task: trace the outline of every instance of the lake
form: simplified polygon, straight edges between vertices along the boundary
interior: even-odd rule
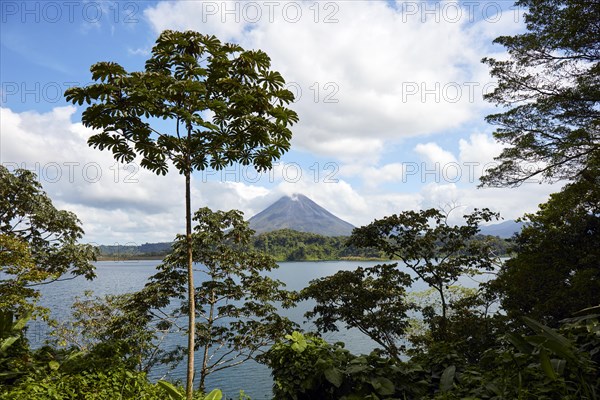
[[[58,320],[69,318],[71,305],[77,296],[82,296],[86,290],[92,290],[97,297],[109,294],[119,294],[136,291],[142,288],[149,277],[156,272],[155,267],[161,262],[158,260],[140,260],[136,261],[102,261],[96,263],[97,278],[92,282],[81,277],[40,287],[42,295],[41,304],[51,309],[51,315]],[[253,399],[270,399],[272,382],[269,368],[254,362],[248,362],[237,367],[226,369],[210,375],[207,379],[207,389],[220,388],[224,391],[227,397],[236,397],[241,388]],[[307,286],[310,280],[331,275],[341,270],[352,270],[359,266],[367,267],[382,263],[373,261],[326,261],[322,262],[279,262],[280,268],[271,272],[271,276],[284,282],[288,290],[299,290]],[[329,333],[322,336],[330,343],[341,341],[345,343],[347,349],[356,354],[369,352],[376,347],[374,342],[355,329],[348,330],[342,329],[338,332]],[[314,330],[314,324],[304,322],[303,314],[311,308],[311,302],[303,302],[293,309],[282,310],[282,314],[300,324],[307,330]],[[185,360],[174,370],[169,372],[164,368],[156,367],[149,376],[153,379],[157,379],[168,373],[167,377],[172,380],[185,380]],[[30,326],[28,334],[33,346],[39,346],[47,337],[47,329],[42,322],[34,321]],[[426,285],[420,281],[413,284],[412,291],[419,291],[427,289]],[[477,286],[473,281],[460,282],[465,286]],[[200,353],[196,354],[196,364],[198,369],[201,362]],[[173,339],[179,343],[186,343],[185,339],[179,336]]]

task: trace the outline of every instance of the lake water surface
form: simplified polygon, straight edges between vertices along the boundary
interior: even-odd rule
[[[91,282],[81,277],[41,287],[42,296],[41,304],[51,309],[53,318],[59,320],[69,318],[70,306],[77,296],[82,296],[86,290],[92,290],[97,297],[109,294],[120,294],[139,290],[156,271],[155,267],[161,262],[157,260],[141,260],[137,261],[104,261],[96,263],[97,278]],[[241,388],[253,399],[270,399],[272,382],[269,368],[254,362],[248,362],[238,367],[222,370],[207,377],[207,389],[221,388],[228,397],[236,397]],[[331,275],[341,270],[352,270],[359,266],[368,267],[382,262],[364,261],[329,261],[327,262],[282,262],[279,269],[271,272],[271,276],[284,282],[289,290],[299,290],[307,286],[310,280]],[[341,331],[322,335],[330,343],[341,341],[345,343],[347,349],[356,354],[367,353],[375,348],[375,343],[355,329]],[[282,310],[282,314],[302,325],[304,329],[314,330],[314,325],[304,322],[303,314],[311,308],[311,303],[303,302],[293,309]],[[160,378],[168,372],[168,378],[172,380],[185,380],[185,360],[174,370],[169,372],[159,367],[152,371],[151,378],[156,379]],[[34,322],[29,331],[29,336],[33,346],[43,343],[47,330],[41,322]],[[417,291],[427,289],[421,281],[413,285],[412,290]],[[186,343],[185,338],[179,336],[172,339],[174,343]],[[202,361],[198,353],[196,357],[197,369]],[[464,286],[470,286],[474,283],[464,282]],[[195,279],[201,279],[199,274]]]

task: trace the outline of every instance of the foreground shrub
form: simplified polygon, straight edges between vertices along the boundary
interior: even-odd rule
[[[383,357],[383,353],[375,351],[368,355],[355,356],[345,349],[342,343],[329,344],[319,337],[304,336],[296,331],[272,347],[265,357],[274,377],[274,398],[279,399],[307,400],[314,399],[441,399],[450,399],[593,400],[600,398],[600,372],[598,366],[600,355],[600,314],[589,314],[584,316],[565,320],[560,330],[555,330],[528,318],[523,319],[531,334],[508,334],[497,337],[497,344],[484,352],[478,363],[467,363],[451,343],[436,342],[420,354],[405,362]]]
[[[345,349],[342,343],[329,344],[319,337],[305,336],[295,331],[292,335],[286,335],[286,340],[275,344],[265,356],[266,363],[271,367],[274,380],[273,394],[276,399],[308,400],[313,399],[359,399],[408,398],[419,397],[426,393],[427,386],[423,380],[423,372],[420,367],[383,357],[381,352],[376,351],[368,355],[355,356]]]

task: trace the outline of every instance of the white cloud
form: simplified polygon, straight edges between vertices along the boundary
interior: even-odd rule
[[[438,164],[443,165],[451,163],[456,163],[457,161],[453,154],[447,151],[443,150],[440,146],[432,142],[424,144],[418,144],[414,149],[416,153],[420,155],[428,162],[434,164]]]
[[[459,223],[461,215],[472,212],[476,208],[480,209],[487,208],[499,213],[502,218],[507,220],[521,217],[524,213],[533,212],[537,209],[539,204],[547,201],[549,194],[558,191],[560,187],[545,184],[541,185],[535,184],[522,186],[518,189],[510,188],[488,188],[478,189],[473,187],[467,188],[459,188],[452,184],[439,184],[433,183],[423,187],[423,202],[420,204],[421,208],[452,206],[458,206],[456,210],[452,212],[450,222]]]
[[[315,182],[309,172],[296,181],[282,163],[273,172],[276,187],[268,188],[248,182],[205,181],[196,175],[193,180],[193,208],[241,209],[248,218],[286,194],[303,193],[340,217],[358,226],[393,213],[456,202],[466,209],[489,206],[511,219],[533,210],[558,186],[528,185],[515,189],[475,189],[482,168],[468,171],[458,183],[443,179],[429,184],[400,185],[397,192],[387,192],[382,184],[397,183],[406,176],[406,165],[382,157],[395,157],[389,149],[411,137],[427,137],[412,150],[426,162],[442,165],[491,162],[502,148],[488,135],[477,132],[458,140],[452,152],[436,143],[435,133],[460,132],[460,127],[480,121],[487,106],[481,99],[482,88],[491,83],[487,67],[478,60],[491,53],[490,40],[501,34],[512,34],[522,28],[522,21],[514,22],[514,15],[504,10],[499,19],[489,13],[470,22],[463,3],[463,18],[456,20],[442,10],[427,14],[427,7],[456,7],[456,2],[386,2],[382,1],[316,2],[312,1],[264,2],[165,1],[149,5],[144,12],[156,34],[164,29],[193,29],[269,53],[274,67],[287,79],[289,89],[298,95],[292,107],[300,114],[300,123],[294,127],[293,148],[343,164],[336,183]],[[132,166],[117,165],[109,152],[88,148],[86,141],[92,131],[73,121],[74,107],[61,107],[46,113],[1,110],[1,162],[38,170],[44,187],[59,206],[75,211],[83,221],[89,242],[170,241],[175,233],[183,231],[183,178],[173,170],[164,178]],[[130,48],[130,55],[144,55],[146,48]],[[477,3],[475,13],[483,13],[481,3]]]
[[[195,208],[206,206],[214,210],[224,210],[237,209],[242,211],[246,219],[251,217],[265,208],[277,199],[272,200],[271,192],[267,189],[263,187],[244,183],[244,182],[211,181],[209,182],[195,182],[197,196],[194,200],[195,204]]]
[[[47,113],[28,112],[16,113],[6,108],[0,108],[1,150],[1,163],[10,169],[25,168],[35,172],[44,189],[58,207],[74,211],[82,221],[87,241],[133,240],[133,238],[146,237],[150,240],[170,240],[184,223],[174,224],[180,215],[183,220],[183,178],[173,170],[165,176],[159,176],[140,168],[136,162],[126,165],[117,163],[109,152],[96,150],[88,146],[86,141],[93,131],[71,121],[75,107],[58,107]]]
[[[109,152],[89,148],[86,141],[93,131],[71,120],[75,111],[75,107],[58,107],[47,113],[27,112],[17,113],[7,108],[0,108],[1,155],[0,161],[10,169],[22,167],[35,171],[43,187],[57,207],[74,211],[82,221],[86,242],[125,244],[173,240],[173,236],[184,231],[184,178],[172,169],[166,176],[157,176],[133,163],[126,165],[116,163]],[[282,162],[272,174],[282,181],[275,190],[239,181],[207,180],[201,175],[192,177],[192,210],[207,206],[214,210],[241,209],[248,218],[265,208],[284,194],[304,193],[347,218],[356,213],[368,215],[368,208],[351,186],[343,181],[339,184],[314,183],[313,177],[305,174],[298,183]]]
[[[136,56],[142,56],[149,57],[151,54],[151,50],[147,48],[138,48],[132,49],[134,48],[130,48],[127,50],[128,54]]]
[[[481,164],[485,164],[493,161],[494,157],[499,155],[504,146],[497,142],[489,135],[481,133],[475,133],[470,135],[468,140],[464,139],[459,139],[459,157],[462,162],[477,162]]]
[[[459,195],[458,190],[455,184],[442,184],[432,183],[424,186],[420,192],[422,196],[421,207],[422,209],[431,208],[444,208],[449,204],[453,204],[459,202]]]
[[[149,7],[144,10],[144,15],[150,22],[153,28],[157,33],[167,29],[188,30],[197,30],[203,33],[216,35],[223,40],[229,41],[238,37],[244,30],[245,21],[239,18],[240,12],[240,3],[232,1],[190,1],[178,2],[164,1],[157,4],[153,7]],[[227,10],[233,10],[233,14],[227,14]],[[238,11],[234,10],[238,7]]]
[[[425,182],[428,176],[437,183],[465,183],[475,186],[479,184],[479,179],[486,170],[499,164],[493,159],[500,154],[503,146],[494,140],[491,135],[480,133],[473,133],[466,139],[462,138],[458,140],[458,154],[455,155],[434,142],[416,144],[413,151],[425,161],[420,165],[416,164],[413,168],[417,170],[413,175],[419,176],[418,171]]]
[[[90,148],[85,142],[92,132],[80,124],[71,122],[75,108],[62,106],[47,113],[27,112],[17,113],[5,108],[0,108],[1,162],[11,168],[22,166],[36,171],[45,189],[58,207],[74,211],[82,220],[87,242],[106,243],[121,243],[168,241],[184,229],[184,213],[183,178],[172,170],[165,178],[131,165],[127,169],[115,163],[111,154]],[[403,163],[391,163],[378,167],[366,167],[362,165],[346,165],[341,168],[338,183],[315,182],[313,175],[305,174],[298,177],[287,175],[283,163],[272,174],[280,178],[273,189],[242,181],[208,181],[197,175],[192,182],[193,210],[205,206],[215,209],[241,209],[248,218],[265,208],[282,196],[303,193],[339,217],[357,226],[366,224],[377,218],[406,210],[443,206],[449,203],[461,205],[465,213],[474,208],[489,207],[508,219],[517,218],[525,212],[535,211],[539,203],[546,201],[548,194],[559,190],[558,186],[526,184],[518,189],[476,189],[474,184],[466,185],[442,181],[429,183],[418,187],[402,185],[404,192],[385,192],[373,190],[378,183],[395,182],[405,173]],[[432,142],[418,146],[414,150],[432,162],[467,161],[488,162],[500,148],[486,134],[473,134],[467,139],[460,140],[458,157]],[[352,178],[361,177],[365,184],[360,187],[354,186]]]
[[[386,182],[401,182],[405,177],[405,169],[403,163],[391,163],[385,165],[380,168],[371,167],[363,168],[361,172],[364,183],[368,188],[374,188]]]
[[[437,17],[408,10],[399,2],[395,8],[383,1],[323,2],[250,2],[217,2],[196,1],[192,2],[161,2],[146,9],[145,14],[157,33],[164,29],[192,29],[241,43],[246,48],[260,48],[271,56],[274,68],[281,72],[299,99],[293,106],[300,116],[300,122],[294,129],[294,146],[328,157],[334,156],[345,163],[361,158],[376,163],[387,142],[418,135],[427,135],[457,128],[474,118],[480,118],[479,112],[484,105],[481,99],[481,88],[490,81],[486,67],[478,61],[485,55],[489,41],[481,39],[482,32],[496,32],[498,24],[484,20],[471,24],[466,12],[460,20],[454,19],[449,11],[439,11]],[[412,3],[421,9],[426,3]]]
[[[499,154],[503,146],[498,143],[489,135],[481,133],[473,133],[466,139],[460,139],[458,145],[458,157],[433,142],[417,145],[414,150],[430,163],[436,163],[440,166],[435,181],[425,185],[419,190],[422,197],[421,208],[440,207],[447,205],[460,205],[459,209],[453,213],[456,223],[459,216],[476,208],[482,208],[486,207],[500,213],[504,219],[515,219],[527,212],[535,211],[540,203],[547,201],[549,194],[560,190],[560,186],[544,184],[525,184],[517,189],[511,188],[484,188],[478,189],[479,178],[486,169],[496,164],[493,158]],[[449,169],[445,171],[443,166],[451,163],[457,166],[460,172],[459,179],[453,183],[455,169]]]
[[[380,154],[384,148],[384,141],[376,138],[328,138],[322,133],[318,131],[312,131],[306,135],[310,138],[301,146],[302,140],[297,139],[292,142],[306,149],[313,152],[327,157],[330,159],[338,159],[346,163],[351,163],[361,165],[369,165],[377,162]]]
[[[499,155],[504,147],[503,145],[497,142],[489,135],[479,133],[471,134],[468,140],[464,139],[459,139],[459,158],[462,165],[471,165],[474,175],[478,177],[482,175],[484,171],[498,164],[494,159],[494,158]]]

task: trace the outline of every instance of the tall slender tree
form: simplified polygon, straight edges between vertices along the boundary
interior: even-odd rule
[[[166,174],[171,163],[185,178],[185,205],[188,277],[189,325],[186,394],[190,400],[193,392],[195,326],[195,299],[193,276],[191,185],[192,172],[210,167],[218,170],[237,162],[247,165],[253,165],[260,171],[267,169],[289,149],[291,136],[290,126],[299,120],[297,114],[286,106],[294,100],[293,94],[284,88],[285,81],[279,72],[270,70],[270,58],[263,51],[245,50],[237,44],[222,43],[215,37],[192,31],[179,32],[167,30],[160,34],[142,72],[128,72],[115,62],[99,62],[91,67],[93,83],[85,87],[74,87],[65,92],[67,100],[79,105],[89,104],[82,116],[83,125],[98,130],[88,140],[88,144],[101,150],[110,150],[118,161],[131,162],[140,157],[140,165],[158,174]],[[167,120],[172,122],[170,130],[163,129],[157,120]]]
[[[196,288],[196,301],[198,317],[196,344],[201,353],[199,361],[199,390],[204,391],[207,376],[215,372],[236,366],[259,355],[270,345],[280,338],[282,332],[290,332],[298,327],[287,318],[279,316],[277,304],[284,307],[295,305],[295,294],[282,289],[286,285],[264,274],[278,267],[274,259],[263,252],[253,249],[251,243],[254,231],[250,229],[241,212],[235,210],[214,212],[207,208],[202,208],[195,213],[194,219],[196,223],[192,237],[196,270],[204,277]],[[147,317],[147,326],[157,325],[167,317],[169,327],[178,315],[187,313],[187,305],[183,304],[179,307],[172,307],[173,300],[184,297],[186,279],[185,268],[187,251],[185,237],[179,235],[173,245],[173,250],[157,268],[159,272],[152,276],[144,289],[134,295],[134,301],[130,303],[129,314]]]

